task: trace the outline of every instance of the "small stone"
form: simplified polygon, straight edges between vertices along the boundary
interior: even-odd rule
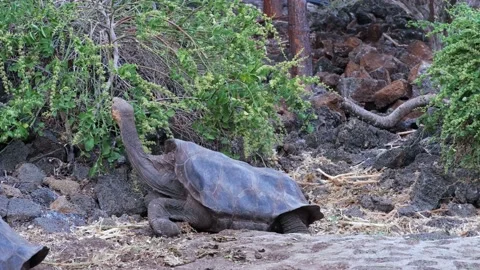
[[[361,60],[366,54],[373,53],[378,53],[378,51],[376,48],[365,43],[362,43],[361,45],[357,47],[349,54],[349,58],[354,62],[358,64],[359,64]]]
[[[0,150],[0,173],[3,174],[3,171],[13,171],[15,168],[15,166],[25,161],[27,157],[30,152],[29,148],[21,141],[13,141],[12,143],[8,144],[5,148]]]
[[[12,198],[14,199],[10,199],[7,209],[7,221],[11,223],[16,222],[26,222],[30,221],[35,218],[40,216],[42,212],[41,206],[37,204],[30,200],[17,198]]]
[[[383,32],[382,25],[377,23],[373,23],[368,26],[366,39],[369,41],[373,42],[377,42],[382,36]]]
[[[369,74],[371,78],[378,80],[382,80],[386,81],[387,85],[391,83],[391,79],[390,74],[387,69],[383,68],[385,67],[381,67],[369,73]]]
[[[369,74],[364,68],[357,64],[352,61],[349,61],[344,71],[344,73],[345,77],[362,78],[362,79],[371,78]]]
[[[397,214],[398,212],[399,216],[401,216],[414,217],[417,212],[417,210],[415,206],[409,205],[408,206],[402,207],[397,210]]]
[[[317,75],[320,79],[321,82],[330,87],[335,87],[338,83],[340,79],[340,75],[333,73],[324,72],[321,72],[317,73]]]
[[[123,214],[144,214],[146,211],[146,207],[144,203],[143,196],[141,193],[134,190],[132,182],[128,180],[125,170],[121,169],[114,173],[116,174],[100,176],[94,189],[101,209],[107,212],[108,216],[113,215],[120,216]]]
[[[357,153],[361,149],[365,149],[382,148],[386,144],[399,138],[399,136],[384,130],[376,128],[362,121],[355,118],[350,118],[350,120],[338,127],[337,130],[335,145],[337,146],[336,152],[338,152],[340,147],[344,150],[351,153]]]
[[[97,204],[93,198],[87,195],[83,194],[75,194],[70,197],[70,201],[77,206],[77,208],[85,212],[86,214],[91,215],[94,211],[94,210],[99,208]]]
[[[480,235],[478,231],[473,230],[469,230],[463,233],[462,234],[463,237],[473,237],[478,236]]]
[[[65,196],[59,196],[54,202],[50,204],[50,209],[65,214],[74,213],[78,213],[78,211],[76,207],[70,202],[68,200]]]
[[[72,174],[78,182],[79,181],[80,181],[88,178],[90,169],[89,167],[76,163],[75,163]]]
[[[93,213],[91,215],[88,219],[88,223],[90,223],[98,220],[102,218],[108,218],[108,213],[107,215],[106,211],[99,209],[94,209]]]
[[[398,55],[399,60],[403,63],[410,69],[414,67],[421,62],[421,59],[414,55],[405,51],[401,53],[400,53],[399,57]]]
[[[360,202],[361,206],[364,208],[375,211],[379,211],[383,212],[388,213],[394,209],[394,206],[391,200],[377,196],[376,196],[365,195],[361,197]]]
[[[358,38],[354,37],[349,37],[341,41],[338,41],[333,44],[334,48],[333,47],[334,52],[337,57],[348,57],[348,55],[352,50],[360,45],[361,45],[362,41]]]
[[[64,162],[67,160],[66,153],[63,145],[57,137],[61,137],[57,133],[51,130],[46,129],[42,131],[43,135],[37,135],[29,145],[31,150],[31,152],[28,157],[31,160],[37,160],[41,159],[45,157],[45,153],[49,153],[47,159],[53,159],[60,162]],[[48,173],[51,171],[43,171]]]
[[[362,79],[360,78],[341,78],[337,86],[337,90],[340,92],[343,97],[351,98],[358,102],[362,103],[374,101],[374,94],[381,89],[387,85],[386,81],[382,80],[377,80],[369,78]]]
[[[378,91],[374,95],[374,101],[377,108],[383,108],[391,104],[397,100],[404,97],[409,97],[413,94],[410,85],[404,80],[397,80]]]
[[[0,184],[0,193],[5,195],[6,197],[11,198],[22,198],[23,196],[22,192],[17,188],[14,187],[7,184]]]
[[[232,250],[231,256],[232,254],[232,260],[235,261],[246,261],[247,256],[245,251],[238,249],[233,251]]]
[[[407,80],[408,74],[402,73],[394,73],[396,74],[391,74],[390,77],[392,81],[399,80],[404,79],[402,80]]]
[[[58,180],[54,178],[50,177],[46,177],[48,178],[45,178],[44,183],[48,185],[51,188],[58,191],[63,195],[72,195],[77,194],[80,190],[80,185],[78,182],[71,180],[66,179],[64,180]]]
[[[44,172],[35,165],[31,163],[24,163],[15,171],[14,176],[18,177],[19,183],[19,188],[22,192],[29,193],[41,186],[43,180],[46,176]]]
[[[393,57],[393,56],[372,51],[365,54],[360,58],[360,66],[364,67],[367,72],[370,72],[376,70],[381,67],[383,67],[389,71],[389,73],[395,73],[397,69],[395,62],[400,62]]]
[[[339,113],[343,116],[345,115],[344,111],[341,109],[341,105],[342,99],[338,94],[327,92],[312,97],[311,100],[312,107],[315,109],[319,109],[321,107],[328,107],[330,110],[335,111]]]
[[[7,209],[9,201],[9,199],[4,195],[0,195],[0,218],[4,218],[7,214]]]
[[[439,87],[431,81],[431,77],[427,74],[428,70],[431,65],[430,63],[422,61],[411,69],[408,76],[408,80],[412,85],[412,97],[416,97],[421,95],[430,94],[435,94],[439,92]]]
[[[363,11],[359,11],[355,13],[356,20],[359,25],[363,25],[370,24],[376,21],[376,17],[371,13],[368,13]]]
[[[86,224],[83,217],[73,214],[64,214],[53,211],[49,211],[40,217],[36,218],[33,222],[36,226],[38,226],[48,233],[67,232],[71,232],[72,226],[81,226]]]
[[[34,183],[41,184],[45,176],[44,172],[38,168],[38,167],[31,163],[23,163],[14,173],[18,179],[22,182],[30,182]]]
[[[322,57],[317,61],[317,65],[315,71],[318,72],[324,72],[340,74],[344,71],[341,68],[337,67],[326,57]]]
[[[456,185],[455,192],[455,197],[456,201],[462,204],[466,204],[467,203],[472,204],[476,204],[478,208],[478,204],[480,197],[480,191],[478,185],[477,185],[473,183],[467,183],[461,182]]]
[[[65,220],[60,218],[39,217],[34,219],[33,223],[43,229],[45,232],[50,233],[67,232],[71,232],[69,223]]]
[[[117,226],[117,222],[112,218],[104,218],[101,223],[101,226]]]
[[[422,41],[418,40],[414,40],[407,48],[407,51],[411,54],[419,58],[420,60],[425,61],[432,61],[433,57],[433,53],[429,46]]]
[[[414,185],[410,194],[412,205],[415,205],[418,210],[421,211],[432,210],[438,208],[440,201],[445,195],[447,191],[452,184],[453,180],[443,176],[440,172],[430,167],[426,167],[424,168],[420,168],[420,173]]]
[[[362,44],[362,42],[359,38],[351,36],[351,37],[346,38],[345,43],[346,47],[348,47],[350,51],[354,49]]]
[[[47,207],[54,201],[58,198],[58,195],[50,189],[42,187],[32,192],[30,195],[33,201],[43,206]]]
[[[48,157],[44,157],[34,162],[34,164],[44,172],[47,176],[54,175],[58,169],[59,165],[58,167],[60,161],[56,159]]]
[[[343,214],[349,217],[354,217],[363,218],[365,215],[365,213],[361,210],[359,206],[354,206],[350,207],[344,211],[343,210]]]
[[[452,218],[440,217],[438,218],[433,218],[425,224],[427,225],[427,226],[439,228],[447,230],[451,230],[451,229],[455,228],[464,223],[462,220]]]
[[[417,145],[409,147],[402,147],[394,148],[387,150],[376,157],[374,162],[373,167],[378,170],[385,168],[402,168],[414,162],[416,156],[425,150]]]
[[[415,82],[419,76],[420,76],[425,73],[425,72],[431,65],[430,63],[422,61],[423,62],[421,62],[413,67],[410,71],[408,75],[408,82],[412,84],[415,83]]]
[[[464,217],[468,217],[475,216],[477,213],[477,209],[471,204],[463,204],[449,203],[448,206],[448,214],[454,216]]]

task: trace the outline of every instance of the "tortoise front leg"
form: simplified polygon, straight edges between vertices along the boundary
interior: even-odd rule
[[[195,229],[201,231],[206,231],[211,227],[212,221],[212,216],[208,210],[189,196],[186,200],[182,200],[166,198],[158,198],[151,201],[148,207],[148,218],[151,227],[156,234],[160,236],[172,237],[180,234],[180,229],[175,222],[187,222]]]
[[[183,208],[185,204],[184,200],[171,199],[167,198],[158,198],[151,201],[148,206],[148,217],[149,223],[152,229],[158,236],[162,236],[171,237],[176,236],[180,234],[180,229],[177,224],[172,221],[183,221]]]

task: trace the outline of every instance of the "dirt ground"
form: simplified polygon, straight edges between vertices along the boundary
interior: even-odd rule
[[[226,231],[216,234],[196,233],[186,224],[182,224],[183,233],[180,237],[168,239],[154,236],[146,220],[135,220],[131,218],[113,218],[103,219],[87,226],[75,228],[72,233],[47,234],[33,226],[15,228],[31,242],[47,245],[51,250],[44,263],[36,268],[40,270],[63,269],[266,269],[479,269],[480,237],[466,237],[475,235],[480,221],[478,217],[464,218],[444,217],[445,206],[429,213],[412,217],[400,217],[395,210],[388,213],[376,212],[358,208],[363,214],[356,217],[347,214],[359,194],[379,195],[390,198],[396,207],[401,206],[408,201],[408,194],[392,194],[376,185],[380,172],[356,169],[341,175],[325,177],[324,173],[311,168],[325,165],[329,162],[321,158],[304,157],[304,161],[298,169],[290,174],[303,188],[312,203],[321,205],[325,218],[311,225],[311,235],[283,235],[266,232],[242,231]]]
[[[56,237],[49,236],[41,242],[51,245],[52,252],[45,263],[37,269],[145,269],[308,269],[479,269],[480,237],[458,238],[450,238],[444,235],[433,234],[405,237],[391,237],[376,235],[307,235],[293,234],[287,235],[250,231],[226,231],[216,234],[187,234],[175,239],[151,238],[133,230],[123,232],[113,228],[93,236],[74,236]],[[38,234],[34,238],[40,240],[45,237]]]

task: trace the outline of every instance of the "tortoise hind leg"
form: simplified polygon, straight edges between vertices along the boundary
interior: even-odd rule
[[[180,234],[180,230],[178,226],[175,222],[187,222],[195,229],[201,231],[210,231],[213,219],[209,210],[189,196],[187,200],[183,200],[164,198],[158,198],[151,201],[148,207],[148,217],[150,225],[155,233],[160,236],[172,237]]]
[[[183,213],[183,209],[185,204],[184,200],[171,199],[167,198],[158,198],[151,201],[148,206],[148,219],[151,227],[155,233],[160,236],[172,237],[180,234],[180,228],[173,221],[184,221]]]
[[[213,218],[211,212],[204,206],[190,196],[188,196],[185,206],[185,212],[186,220],[192,227],[198,231],[207,231],[214,232],[212,227],[213,223]]]
[[[298,212],[293,211],[295,212],[288,212],[283,214],[279,216],[279,222],[281,226],[282,232],[286,234],[289,233],[309,233],[309,231]]]

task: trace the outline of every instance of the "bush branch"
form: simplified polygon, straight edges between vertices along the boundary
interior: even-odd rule
[[[346,110],[362,119],[363,120],[375,126],[380,128],[387,129],[394,127],[399,121],[413,110],[419,107],[428,105],[435,96],[434,94],[430,94],[426,95],[423,95],[409,100],[404,103],[394,110],[393,112],[386,116],[380,116],[368,111],[356,104],[350,99],[344,98],[342,105]]]
[[[114,71],[118,70],[119,55],[119,51],[117,42],[117,37],[115,32],[115,28],[116,24],[114,22],[113,13],[112,11],[112,16],[110,17],[105,10],[104,6],[100,3],[99,8],[100,13],[104,16],[106,26],[107,26],[109,38],[110,45],[112,46],[113,50],[112,54],[113,58],[113,71],[109,71],[109,78],[106,84],[106,88],[107,90],[111,88],[115,75]],[[109,2],[111,1],[106,1]]]

